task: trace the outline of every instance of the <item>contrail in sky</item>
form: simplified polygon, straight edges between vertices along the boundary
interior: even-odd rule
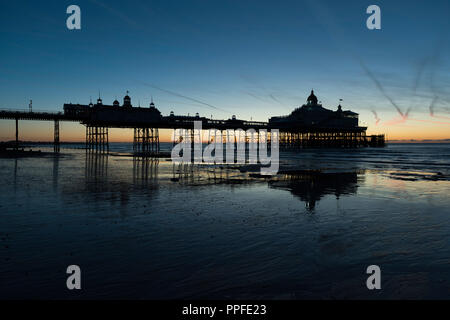
[[[273,94],[269,94],[269,97],[276,102],[284,106],[285,106],[282,102],[277,99]]]
[[[267,97],[286,108],[287,108],[287,105],[282,102],[277,98],[276,98],[274,94],[270,92],[267,88],[260,84],[250,77],[245,75],[240,75],[241,78],[246,81],[250,83],[258,89],[264,92],[266,94],[260,95],[263,97],[260,97],[256,94],[245,91],[245,93],[253,97],[258,100],[266,102],[268,102],[264,99]]]
[[[247,91],[242,91],[246,94],[262,102],[267,103],[267,100],[266,100],[262,98],[257,95]]]
[[[448,117],[440,115],[435,115],[434,112],[434,107],[437,102],[439,99],[437,95],[435,96],[434,96],[431,102],[429,107],[430,115],[431,117],[445,119],[450,119],[450,117]]]
[[[421,60],[418,66],[417,71],[416,77],[415,77],[413,85],[413,93],[416,94],[417,90],[418,86],[419,88],[420,81],[424,72],[424,70],[428,62],[428,58],[425,58]]]
[[[384,88],[378,80],[374,75],[367,67],[363,62],[364,61],[360,60],[360,64],[361,66],[372,81],[374,82],[376,86],[389,102],[394,106],[397,111],[401,116],[401,117],[406,119],[408,115],[409,111],[409,108],[406,113],[406,114],[403,113],[399,107],[393,100],[386,92]]]
[[[353,48],[355,44],[347,37],[345,32],[337,22],[333,15],[333,12],[326,7],[326,5],[320,3],[320,0],[308,0],[310,7],[317,16],[318,20],[322,22],[323,26],[327,29],[332,38],[341,49],[344,52],[348,53],[353,59],[358,60],[361,66],[367,75],[374,83],[379,90],[395,109],[401,117],[401,119],[405,120],[409,119],[410,113],[413,108],[411,106],[407,108],[406,112],[403,112],[399,106],[387,92],[381,83],[377,78],[364,63],[361,58],[354,52]],[[436,49],[436,53],[430,58],[425,58],[421,60],[418,66],[416,75],[413,81],[412,88],[414,95],[417,95],[417,90],[423,77],[426,68],[433,65],[437,59],[437,55],[440,51]],[[434,101],[430,106],[430,113],[432,113],[434,105],[436,101]],[[441,47],[444,41],[439,41]],[[433,74],[432,76],[431,83],[433,80]]]
[[[230,112],[226,110],[215,106],[205,102],[199,100],[194,98],[192,98],[176,92],[161,88],[152,84],[147,84],[149,83],[141,82],[145,85],[161,91],[169,94],[175,96],[183,98],[208,107],[216,110],[221,111],[225,113],[229,113]]]
[[[438,100],[437,96],[434,96],[431,102],[429,107],[430,115],[431,116],[433,117],[434,115],[434,106],[437,100]]]
[[[377,112],[375,110],[371,110],[374,115],[376,122],[376,124],[377,126],[380,121],[380,117],[379,119]]]

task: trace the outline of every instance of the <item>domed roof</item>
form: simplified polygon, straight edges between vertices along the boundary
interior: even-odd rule
[[[123,102],[124,107],[125,106],[131,106],[131,99],[129,95],[128,94],[129,93],[127,90],[127,94],[126,94],[123,99],[124,104]]]
[[[118,106],[120,104],[118,100],[116,98],[113,102],[113,106]]]
[[[312,90],[311,89],[311,93],[310,95],[307,99],[307,102],[310,104],[317,105],[318,101],[317,97],[314,95],[314,91]]]

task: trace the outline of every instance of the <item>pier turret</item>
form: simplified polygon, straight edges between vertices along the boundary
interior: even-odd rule
[[[151,97],[151,101],[150,106],[149,104],[150,109],[156,109],[155,105],[153,101],[153,97]]]
[[[128,90],[126,95],[123,99],[123,106],[126,107],[132,107],[131,103],[131,99],[129,95],[128,96],[129,92]]]
[[[312,106],[318,105],[318,98],[315,96],[314,91],[315,90],[311,90],[311,94],[310,95],[307,99],[307,104],[310,105],[314,105]]]

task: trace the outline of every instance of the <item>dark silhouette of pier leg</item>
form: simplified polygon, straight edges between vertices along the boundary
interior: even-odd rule
[[[86,125],[86,150],[93,150],[102,152],[109,151],[109,134],[108,127],[104,127],[96,126]]]
[[[156,152],[159,153],[160,149],[159,133],[159,129],[157,128],[155,128],[154,131],[155,131],[154,134],[154,143],[156,147]]]
[[[18,118],[16,118],[15,121],[16,127],[15,142],[15,148],[17,151],[19,146],[19,142],[18,135],[19,137],[18,128]]]
[[[136,153],[138,152],[138,148],[139,144],[138,145],[139,137],[140,133],[138,128],[134,128],[133,146],[133,152]]]
[[[370,138],[369,143],[368,141],[369,146],[374,147],[384,147],[385,145],[385,135],[381,134],[383,135],[374,135],[370,136]]]
[[[60,137],[59,132],[60,134],[59,125],[59,120],[55,120],[54,123],[54,151],[55,153],[59,153],[60,151]]]
[[[150,156],[155,155],[160,152],[159,137],[159,132],[158,128],[134,128],[133,150],[135,154],[139,154],[143,156]]]
[[[365,136],[367,135],[364,131],[348,131],[344,130],[330,131],[320,131],[312,130],[308,132],[300,132],[294,129],[287,129],[279,132],[279,144],[282,149],[298,149],[310,147],[330,147],[334,148],[337,147],[354,148],[372,146],[384,146],[384,135]]]

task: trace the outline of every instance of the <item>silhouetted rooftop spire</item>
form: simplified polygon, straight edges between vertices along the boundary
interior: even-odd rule
[[[307,99],[307,103],[311,105],[317,105],[318,101],[317,97],[314,95],[314,91],[312,90],[311,89],[311,93],[310,95]]]
[[[339,99],[340,102],[338,106],[338,112],[342,112],[342,108],[341,103],[343,100],[344,99]]]
[[[100,89],[99,92],[99,96],[97,100],[97,104],[100,105],[102,104],[102,98],[101,100]]]
[[[129,92],[127,89],[126,94],[126,95],[123,100],[123,106],[131,106],[129,107],[133,106],[131,104],[131,99],[129,95],[128,96]]]
[[[150,107],[151,109],[153,107],[154,109],[155,105],[153,101],[153,97],[151,95],[151,100]]]

